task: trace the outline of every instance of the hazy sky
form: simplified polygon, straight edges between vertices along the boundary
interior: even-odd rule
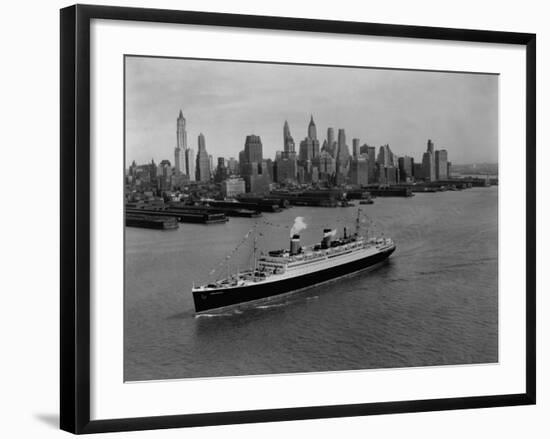
[[[260,135],[263,145],[264,158],[273,158],[276,151],[283,149],[283,124],[287,119],[298,150],[299,143],[306,135],[311,113],[314,117],[321,146],[328,127],[345,128],[347,143],[351,150],[352,138],[357,137],[361,143],[377,146],[388,143],[397,155],[410,155],[419,160],[429,137],[434,141],[436,149],[447,149],[450,161],[456,164],[498,161],[498,76],[492,75],[290,65],[155,58],[126,57],[126,164],[134,160],[139,164],[155,159],[156,163],[166,158],[172,162],[176,143],[176,119],[181,108],[187,123],[188,145],[196,150],[198,133],[205,133],[207,152],[215,157],[236,157],[243,148],[246,134]]]

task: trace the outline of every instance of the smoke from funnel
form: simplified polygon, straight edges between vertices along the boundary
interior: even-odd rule
[[[307,224],[305,222],[303,217],[296,217],[294,221],[294,223],[290,231],[290,237],[291,237],[296,234],[301,234],[299,233],[307,228]]]

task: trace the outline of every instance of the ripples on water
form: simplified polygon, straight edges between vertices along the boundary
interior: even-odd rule
[[[498,362],[498,259],[497,188],[475,188],[466,191],[416,195],[411,198],[378,198],[373,205],[361,206],[378,231],[396,240],[397,250],[387,263],[374,271],[359,274],[252,307],[196,317],[190,292],[193,282],[206,281],[210,270],[232,250],[254,223],[255,219],[233,218],[227,224],[207,226],[182,223],[177,231],[168,232],[131,228],[126,229],[125,342],[125,380],[138,380],[223,376],[458,364]],[[353,208],[309,208],[295,207],[276,214],[265,214],[263,218],[281,224],[291,224],[295,216],[303,216],[309,225],[302,235],[302,243],[318,242],[323,227],[352,227],[357,210]],[[258,243],[261,248],[270,249],[288,246],[288,229],[259,225],[262,235]],[[244,248],[232,260],[232,271],[249,265],[249,249]]]

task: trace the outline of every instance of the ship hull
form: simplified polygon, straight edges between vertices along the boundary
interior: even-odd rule
[[[215,311],[235,306],[281,296],[296,291],[305,289],[344,276],[376,266],[387,259],[394,252],[395,246],[381,252],[348,262],[321,270],[273,282],[232,288],[216,289],[205,291],[192,291],[196,314]]]

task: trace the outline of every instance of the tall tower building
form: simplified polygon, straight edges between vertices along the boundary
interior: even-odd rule
[[[352,141],[352,154],[354,158],[357,158],[360,154],[360,139],[358,138],[353,138]]]
[[[312,160],[314,156],[313,143],[312,139],[308,137],[306,137],[300,144],[299,153],[298,157],[301,162],[311,161]]]
[[[434,152],[434,144],[431,139],[428,139],[427,144],[427,151],[431,153],[433,156]]]
[[[327,130],[327,149],[326,149],[334,158],[336,151],[335,144],[334,129],[330,127]]]
[[[323,151],[320,155],[319,174],[319,178],[323,181],[329,181],[333,176],[336,171],[336,165],[335,160],[327,151]]]
[[[370,146],[366,145],[366,153],[365,151],[368,161],[368,182],[373,184],[376,180],[376,149],[374,146]]]
[[[311,114],[310,124],[309,122],[308,131],[308,138],[310,138],[312,140],[317,140],[317,135],[316,126],[313,119],[313,117]]]
[[[179,176],[180,175],[182,174],[182,169],[186,168],[182,168],[181,163],[183,157],[184,160],[185,154],[182,154],[182,150],[180,148],[176,147],[174,153],[174,159],[175,175]]]
[[[295,154],[295,144],[292,136],[291,136],[288,122],[285,120],[283,131],[284,143],[284,152],[288,154]]]
[[[196,168],[195,155],[194,150],[191,148],[187,148],[185,151],[186,169],[186,173],[189,177],[189,181],[195,181],[195,172]]]
[[[334,137],[334,129],[331,127],[330,126],[327,130],[327,142],[329,147],[331,147],[333,144],[335,140]]]
[[[436,177],[435,176],[435,166],[434,155],[428,151],[423,154],[422,161],[422,174],[424,179],[428,181],[435,181]]]
[[[338,144],[336,156],[336,162],[337,174],[339,174],[346,178],[348,174],[349,166],[349,162],[350,156],[348,147],[346,143],[345,130],[340,128],[338,131]]]
[[[175,169],[176,175],[180,175],[182,172],[186,174],[187,163],[186,165],[185,151],[187,148],[187,144],[186,121],[180,108],[179,115],[177,119],[177,141],[175,150],[174,154],[175,162]]]
[[[427,144],[427,151],[423,154],[422,161],[422,172],[423,178],[427,181],[434,181],[437,179],[436,176],[435,158],[434,149],[434,144],[431,139],[428,139]]]
[[[238,172],[238,164],[237,160],[233,157],[230,157],[228,161],[228,162],[227,166],[230,173],[231,174],[237,174]]]
[[[399,175],[401,182],[408,182],[412,181],[413,177],[414,162],[413,158],[408,156],[399,157],[398,161]]]
[[[267,166],[267,162],[263,160],[263,149],[260,136],[254,135],[247,135],[245,143],[243,158],[243,162],[241,165],[241,172],[246,184],[246,192],[251,193],[266,193],[269,189],[270,178]]]
[[[448,155],[446,150],[435,150],[435,178],[438,180],[444,180],[448,179]]]
[[[277,182],[283,183],[295,180],[297,175],[297,162],[296,157],[295,144],[290,132],[289,126],[287,121],[285,121],[283,130],[284,148],[280,155],[277,155],[274,170]]]
[[[354,185],[363,186],[368,184],[368,161],[365,157],[357,156],[350,161],[349,182]]]
[[[198,150],[196,160],[196,177],[197,181],[206,182],[210,180],[210,161],[209,156],[206,150],[205,137],[201,132],[198,137]]]
[[[385,166],[383,167],[395,166],[393,153],[390,148],[388,144],[384,145],[382,145],[379,149],[379,153],[377,159],[377,163],[380,165]]]
[[[248,135],[245,141],[244,156],[244,160],[248,163],[252,163],[261,164],[263,159],[263,152],[262,143],[260,137],[256,135]]]

